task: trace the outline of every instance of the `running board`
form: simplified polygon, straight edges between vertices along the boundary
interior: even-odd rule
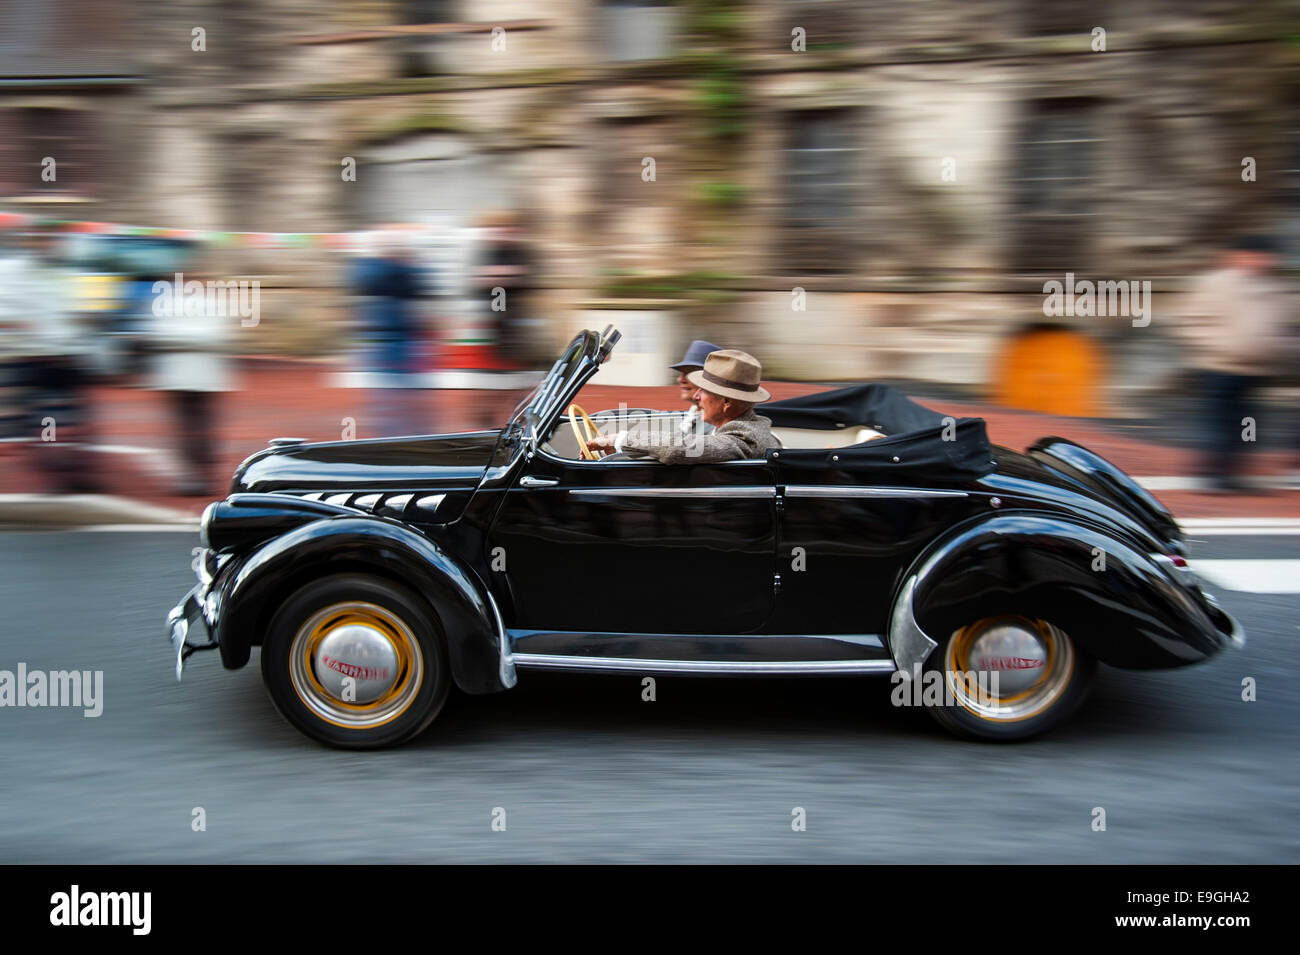
[[[897,668],[892,660],[746,661],[693,661],[521,653],[514,653],[512,659],[517,668],[581,671],[619,671],[645,673],[783,675],[852,675],[893,673]]]

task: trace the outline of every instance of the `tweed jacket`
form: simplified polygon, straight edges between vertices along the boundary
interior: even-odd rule
[[[631,430],[622,441],[622,450],[646,454],[666,464],[716,463],[721,461],[762,458],[768,448],[779,447],[770,429],[770,419],[757,415],[752,410],[723,425],[711,434],[683,433],[673,428],[656,433],[647,433],[640,429]]]

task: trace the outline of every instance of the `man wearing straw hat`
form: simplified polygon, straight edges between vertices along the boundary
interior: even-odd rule
[[[594,437],[588,444],[594,450],[641,453],[667,464],[703,463],[762,458],[767,449],[779,446],[770,429],[770,419],[754,414],[753,405],[770,399],[770,395],[761,385],[761,364],[752,356],[740,350],[726,349],[708,354],[702,369],[687,373],[687,380],[697,389],[693,397],[700,408],[703,420],[717,429],[711,434],[686,434],[673,430],[664,433],[646,434],[638,430]]]

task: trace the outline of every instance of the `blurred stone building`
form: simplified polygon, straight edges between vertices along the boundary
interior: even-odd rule
[[[1187,275],[1206,265],[1218,240],[1241,229],[1268,229],[1300,242],[1300,8],[1289,0],[1055,0],[681,0],[10,0],[0,36],[0,208],[75,208],[87,218],[221,231],[332,232],[393,220],[423,224],[420,241],[447,294],[439,318],[449,339],[472,339],[486,303],[467,296],[479,214],[498,207],[521,211],[540,260],[543,346],[612,320],[627,331],[619,374],[636,383],[666,383],[661,358],[697,336],[755,351],[772,375],[827,380],[898,378],[948,383],[1025,406],[1076,413],[1116,413],[1179,358],[1164,329]],[[249,331],[248,351],[331,351],[346,340],[345,263],[337,249],[224,249],[213,268],[263,279],[263,324]],[[1043,331],[1043,280],[1066,275],[1154,282],[1154,322],[1139,329],[1123,318],[1065,318]],[[33,163],[55,147],[72,157],[56,189],[45,188]]]

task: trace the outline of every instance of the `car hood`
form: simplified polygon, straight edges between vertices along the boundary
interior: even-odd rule
[[[269,448],[248,458],[235,472],[230,493],[263,493],[284,492],[325,497],[351,492],[403,492],[474,491],[481,479],[500,434],[494,430],[457,434],[300,444]]]

